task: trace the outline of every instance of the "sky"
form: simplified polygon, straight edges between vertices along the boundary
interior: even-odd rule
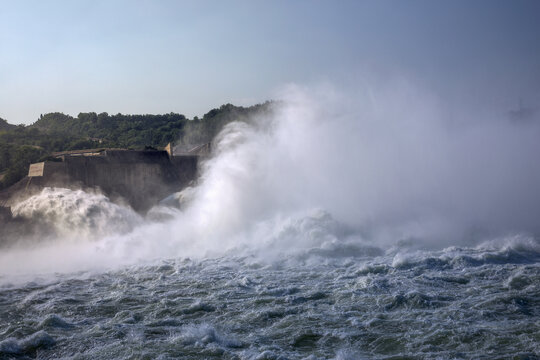
[[[182,113],[189,117],[202,115],[211,109],[226,103],[246,106],[272,99],[280,88],[292,83],[308,86],[325,82],[345,87],[361,81],[366,74],[379,74],[412,79],[437,96],[447,99],[457,106],[475,103],[506,111],[516,107],[520,99],[528,106],[540,106],[540,2],[515,0],[419,1],[327,1],[309,0],[242,1],[90,0],[8,1],[0,0],[0,117],[16,124],[32,124],[41,114],[57,111],[76,116],[79,112],[138,113]]]

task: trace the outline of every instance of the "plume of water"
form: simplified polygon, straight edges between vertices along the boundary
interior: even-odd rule
[[[181,197],[186,202],[181,211],[168,211],[172,218],[164,222],[139,221],[140,225],[126,234],[124,226],[134,216],[128,212],[116,211],[109,223],[124,230],[103,233],[89,245],[69,248],[87,263],[126,263],[166,257],[201,257],[234,253],[252,253],[281,255],[313,248],[334,248],[337,243],[371,244],[383,248],[399,241],[410,240],[433,246],[474,243],[496,235],[514,232],[538,233],[540,225],[536,218],[540,211],[540,165],[534,156],[540,153],[540,124],[533,122],[521,127],[498,116],[485,116],[486,112],[463,111],[461,116],[452,119],[444,110],[444,102],[405,81],[397,81],[387,85],[352,91],[340,91],[328,85],[312,89],[290,86],[280,93],[273,116],[229,124],[217,138],[213,156],[201,164],[201,177],[197,185],[184,191]],[[17,208],[17,214],[32,214],[37,210],[28,210],[39,199],[35,198]],[[61,251],[59,245],[50,245],[49,251]],[[74,228],[87,231],[88,222]],[[73,267],[84,266],[78,261]]]

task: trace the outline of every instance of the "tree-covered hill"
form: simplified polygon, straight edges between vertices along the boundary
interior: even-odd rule
[[[233,121],[245,121],[254,116],[272,111],[272,103],[268,102],[248,107],[240,107],[229,104],[211,110],[201,118],[187,119],[184,115],[173,113],[158,115],[126,115],[122,114],[110,115],[106,113],[80,113],[75,117],[58,112],[41,115],[39,119],[31,125],[11,125],[0,119],[0,190],[7,187],[24,177],[27,173],[29,164],[50,158],[52,152],[69,150],[108,147],[138,149],[164,147],[170,142],[186,149],[199,144],[210,142],[225,125]]]
[[[7,121],[1,118],[0,119],[0,131],[3,130],[9,130],[15,127],[17,126],[15,125],[9,124]]]

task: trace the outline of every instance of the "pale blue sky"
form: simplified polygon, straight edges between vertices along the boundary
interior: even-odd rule
[[[276,90],[289,83],[309,85],[324,82],[350,85],[356,74],[371,71],[407,76],[420,82],[439,96],[454,99],[457,103],[472,99],[504,109],[515,105],[520,97],[535,105],[540,97],[540,1],[468,1],[315,1],[300,0],[276,1],[96,1],[90,0],[0,1],[0,116],[12,123],[33,123],[41,113],[59,111],[73,115],[89,111],[116,113],[155,113],[178,112],[189,116],[200,115],[224,103],[247,105],[273,98]]]

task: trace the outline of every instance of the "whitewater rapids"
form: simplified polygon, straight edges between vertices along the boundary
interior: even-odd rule
[[[137,358],[248,359],[327,359],[438,358],[442,359],[505,358],[535,359],[540,352],[540,243],[529,238],[515,237],[486,243],[473,248],[453,247],[438,251],[420,251],[405,243],[389,250],[355,245],[317,247],[272,263],[260,262],[254,257],[227,256],[203,260],[164,260],[149,266],[133,266],[117,271],[57,276],[54,280],[29,282],[21,286],[3,285],[0,289],[0,358],[83,359]]]

